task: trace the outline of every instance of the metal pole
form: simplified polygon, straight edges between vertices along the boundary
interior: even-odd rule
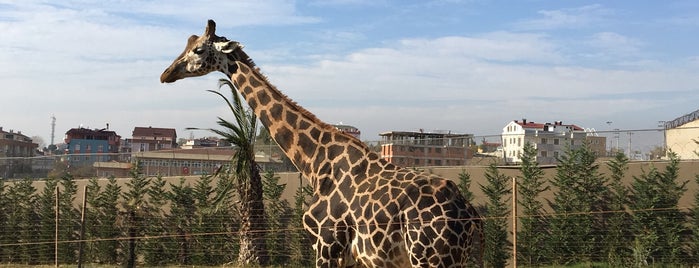
[[[55,263],[55,267],[59,267],[58,252],[59,229],[59,187],[57,184],[55,191],[56,196],[55,205],[55,232],[54,251]]]
[[[78,268],[82,268],[82,262],[84,243],[85,225],[86,203],[87,189],[87,185],[85,185],[83,189],[83,197],[82,208],[80,226],[79,242],[78,261]]]
[[[513,267],[517,267],[517,194],[516,177],[512,177],[512,218],[513,240],[512,246],[513,244]]]

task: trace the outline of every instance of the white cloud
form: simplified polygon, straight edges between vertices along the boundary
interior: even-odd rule
[[[563,56],[557,55],[555,46],[526,35],[518,41],[513,34],[508,42],[502,42],[501,33],[476,38],[454,37],[433,39],[405,40],[392,47],[375,48],[358,51],[340,60],[327,60],[311,66],[262,66],[276,85],[305,107],[332,123],[341,121],[358,126],[365,131],[367,140],[382,131],[392,130],[394,125],[404,125],[408,117],[414,129],[444,128],[463,125],[463,131],[499,131],[502,124],[521,114],[540,120],[572,120],[584,125],[596,120],[603,123],[617,113],[627,113],[666,106],[682,98],[669,90],[692,90],[699,81],[693,72],[681,69],[663,70],[636,68],[632,69],[584,67],[560,60]],[[636,96],[639,91],[649,96],[663,96],[663,98]]]
[[[554,10],[541,10],[537,12],[542,17],[534,19],[524,20],[515,23],[516,28],[527,30],[545,30],[558,29],[579,28],[586,27],[605,21],[607,17],[613,14],[613,11],[598,4],[594,4],[575,8],[569,8]]]

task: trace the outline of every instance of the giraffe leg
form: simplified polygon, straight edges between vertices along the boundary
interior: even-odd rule
[[[311,236],[314,250],[316,251],[316,267],[353,267],[356,263],[350,251],[350,241],[354,233],[347,220],[341,220],[331,221],[330,219],[336,217],[328,217],[328,209],[321,207],[322,202],[318,202],[310,206],[308,211],[304,215],[304,226],[306,230]]]

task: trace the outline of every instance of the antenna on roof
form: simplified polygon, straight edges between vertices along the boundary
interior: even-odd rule
[[[56,118],[53,114],[51,117],[52,120],[51,125],[51,144],[49,145],[54,145],[55,133],[55,128]]]

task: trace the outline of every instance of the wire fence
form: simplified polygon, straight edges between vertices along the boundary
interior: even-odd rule
[[[31,172],[17,172],[13,177],[23,179],[4,180],[0,198],[0,262],[26,264],[77,263],[76,254],[82,245],[85,251],[84,262],[127,265],[134,262],[148,266],[175,265],[221,265],[238,262],[241,234],[263,234],[263,240],[248,237],[266,249],[261,257],[269,260],[270,264],[296,267],[311,266],[315,258],[300,219],[309,195],[298,190],[307,185],[298,174],[287,176],[277,185],[286,185],[286,197],[266,198],[267,220],[264,228],[241,233],[240,205],[232,192],[222,207],[211,205],[221,180],[207,181],[208,189],[199,183],[231,161],[232,148],[205,148],[199,151],[171,150],[131,153],[58,155],[34,157],[0,157],[0,174],[8,174],[9,166],[32,165]],[[610,252],[604,248],[616,247],[625,266],[667,261],[676,255],[684,258],[681,264],[699,265],[699,221],[693,221],[692,215],[698,211],[694,197],[699,187],[693,180],[699,173],[699,162],[692,160],[681,162],[680,182],[686,181],[680,202],[672,207],[652,207],[637,209],[628,202],[623,209],[554,213],[551,208],[555,187],[542,194],[543,212],[535,215],[520,214],[504,217],[489,216],[483,201],[487,197],[480,188],[488,183],[481,175],[482,169],[468,169],[472,164],[480,168],[497,160],[500,169],[515,177],[519,167],[507,162],[506,145],[525,141],[502,135],[468,137],[472,140],[458,145],[471,151],[465,154],[463,165],[455,165],[452,169],[470,172],[474,179],[471,187],[485,223],[491,225],[514,219],[518,222],[537,220],[544,232],[550,235],[552,222],[569,219],[585,220],[590,226],[568,226],[572,228],[593,228],[594,232],[568,236],[566,240],[544,240],[535,246],[514,248],[511,224],[503,226],[510,232],[502,249],[510,253],[517,249],[526,252],[538,251],[550,254],[525,265],[561,264],[559,259],[550,256],[556,248],[565,248],[571,251],[564,254],[574,261],[607,262]],[[668,164],[664,159],[668,148],[679,148],[696,152],[697,142],[691,138],[669,140],[665,129],[589,132],[585,137],[606,137],[601,142],[604,154],[596,154],[602,159],[609,153],[630,152],[632,163],[624,179],[627,189],[639,177],[656,165],[661,168]],[[412,156],[423,161],[410,167],[431,172],[441,172],[428,159],[440,153],[435,150],[455,144],[447,139],[429,140],[419,138],[402,141],[401,145],[414,145],[422,150]],[[293,170],[283,158],[274,158],[281,153],[275,146],[258,146],[258,158],[265,169],[278,171]],[[92,162],[81,175],[81,168],[71,164],[71,159],[88,160],[92,157],[112,157],[129,161]],[[36,160],[43,161],[54,160],[45,175],[54,178],[46,181],[32,177]],[[566,146],[566,136],[550,136],[538,135],[538,146],[542,149],[549,145]],[[653,249],[663,236],[677,235],[676,248],[668,251]],[[368,141],[369,147],[381,154],[389,154],[386,144],[396,144],[395,140],[384,140],[373,143]],[[127,173],[117,176],[116,172],[127,172],[132,169],[134,160],[147,164],[141,166],[142,177],[132,177]],[[610,221],[621,215],[625,224],[611,229]],[[63,191],[60,198],[49,189],[57,183]],[[131,193],[140,189],[144,200],[136,202]],[[670,232],[665,232],[663,224],[678,223]],[[643,224],[658,230],[649,234],[642,228]],[[85,208],[86,222],[81,223],[80,211]],[[148,178],[143,185],[134,183],[139,179]],[[81,192],[78,185],[91,186]],[[78,203],[83,198],[88,199],[85,206]],[[165,181],[155,182],[167,175],[171,176]],[[552,175],[550,171],[546,178],[549,184]],[[301,195],[295,203],[294,193]],[[82,180],[71,181],[80,177],[91,178]],[[79,235],[84,227],[84,236]]]
[[[24,264],[71,264],[77,262],[76,256],[80,246],[84,247],[83,262],[125,265],[130,262],[148,266],[177,265],[220,265],[237,263],[240,250],[241,229],[240,206],[233,192],[223,206],[214,206],[216,180],[206,181],[206,175],[187,182],[174,178],[168,179],[166,188],[154,178],[131,178],[117,183],[116,179],[104,181],[97,187],[89,181],[81,180],[75,185],[65,178],[54,182],[61,191],[60,196],[44,186],[32,180],[6,181],[0,193],[0,202],[5,204],[0,211],[0,262]],[[698,264],[699,260],[690,249],[699,246],[697,225],[691,216],[698,211],[696,202],[682,202],[674,207],[654,207],[634,209],[630,202],[620,210],[572,211],[557,214],[548,206],[536,215],[518,214],[499,217],[489,215],[484,203],[487,198],[483,193],[477,191],[474,196],[486,226],[495,224],[510,231],[500,249],[508,253],[510,262],[516,260],[511,257],[514,252],[546,252],[553,255],[552,248],[567,248],[570,260],[604,262],[608,261],[610,247],[617,247],[620,254],[625,254],[622,267],[640,263],[632,259],[637,251],[657,244],[658,237],[648,236],[637,226],[661,227],[646,218],[662,219],[666,224],[676,222],[681,228],[672,230],[678,238],[677,250],[683,258],[682,264]],[[315,258],[299,216],[305,209],[308,193],[292,188],[300,195],[301,203],[277,198],[266,199],[266,223],[264,227],[247,233],[263,235],[265,239],[252,241],[266,247],[259,257],[268,259],[271,265],[298,267],[311,267]],[[578,227],[594,228],[594,232],[569,235],[566,240],[544,240],[531,247],[514,246],[511,224],[507,223],[513,219],[517,222],[536,221],[541,229],[550,235],[553,222],[563,219],[588,220],[589,226]],[[698,176],[699,162],[683,162],[679,182],[685,181]],[[659,264],[671,257],[667,252],[650,250],[643,262],[652,263],[656,257]],[[550,265],[559,261],[549,256],[524,265]],[[693,182],[683,194],[689,197],[695,196],[697,185]],[[143,201],[128,198],[134,191],[142,189]],[[613,229],[610,222],[621,215],[625,223]],[[477,178],[470,188],[475,189],[487,183]],[[199,196],[202,181],[211,187],[202,188],[209,195]],[[540,201],[553,201],[550,189]],[[85,208],[85,221],[81,222],[80,211]],[[84,185],[83,197],[78,189],[80,184]],[[163,191],[160,197],[154,196],[158,189]],[[140,184],[135,181],[144,179],[148,183]],[[80,204],[83,198],[87,201],[85,206]],[[80,236],[80,230],[84,228],[84,236]],[[56,219],[56,209],[60,212]],[[614,235],[615,239],[605,239]]]

